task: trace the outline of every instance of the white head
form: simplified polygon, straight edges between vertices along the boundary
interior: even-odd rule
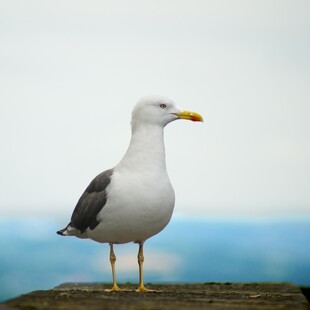
[[[135,128],[139,125],[152,125],[159,126],[163,128],[169,123],[175,120],[180,119],[185,119],[195,121],[203,121],[203,118],[197,113],[183,110],[176,106],[174,102],[170,98],[162,96],[147,96],[141,98],[137,103],[134,108],[132,112],[132,118],[131,123],[133,128]]]

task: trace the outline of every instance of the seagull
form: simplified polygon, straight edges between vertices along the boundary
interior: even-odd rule
[[[139,284],[136,292],[149,292],[143,281],[143,264],[144,260],[143,249],[144,242],[164,229],[171,219],[175,202],[175,194],[166,169],[164,138],[164,127],[171,122],[180,119],[203,122],[202,116],[197,113],[181,109],[169,98],[162,96],[147,96],[139,99],[132,112],[131,125],[132,133],[129,147],[121,160],[114,168],[106,170],[95,177],[88,186],[78,201],[71,217],[70,223],[63,229],[58,231],[59,236],[75,236],[79,238],[88,238],[101,243],[108,243],[110,247],[110,256],[113,284],[110,292],[123,290],[117,285],[115,270],[116,257],[113,248],[113,244],[122,244],[132,242],[139,244],[138,258],[139,272]]]

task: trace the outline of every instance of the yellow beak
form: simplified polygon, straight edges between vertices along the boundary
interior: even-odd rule
[[[203,122],[203,117],[199,114],[198,113],[185,110],[181,112],[176,114],[179,118],[188,120],[195,121]]]

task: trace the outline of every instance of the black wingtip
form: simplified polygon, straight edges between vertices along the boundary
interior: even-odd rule
[[[57,235],[58,234],[62,236],[64,236],[64,231],[67,229],[64,229],[57,231]]]

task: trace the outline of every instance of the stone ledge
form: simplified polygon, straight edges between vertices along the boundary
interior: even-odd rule
[[[18,309],[87,309],[118,309],[122,310],[161,309],[201,309],[205,308],[212,309],[228,310],[233,309],[298,309],[310,309],[308,301],[297,286],[287,283],[203,283],[181,284],[147,284],[147,288],[157,290],[156,292],[144,293],[139,293],[135,292],[136,285],[128,283],[120,284],[120,287],[129,289],[131,291],[106,293],[104,289],[111,287],[111,284],[95,283],[65,283],[51,290],[43,291],[36,291],[5,302],[2,306]]]

